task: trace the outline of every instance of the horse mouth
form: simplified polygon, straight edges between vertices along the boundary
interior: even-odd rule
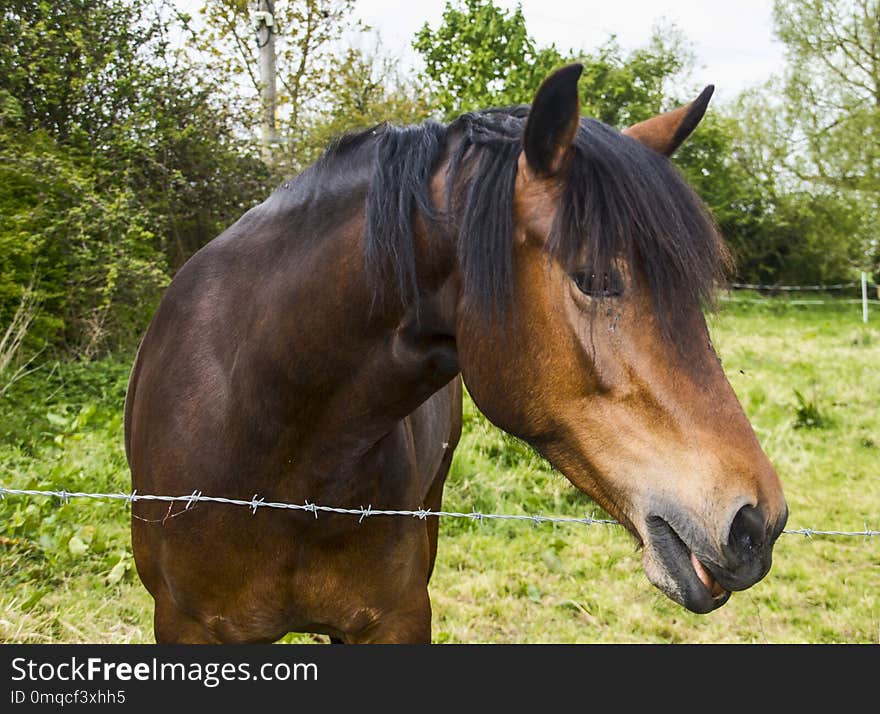
[[[731,593],[718,583],[711,571],[711,566],[704,563],[682,538],[669,522],[658,516],[653,516],[648,519],[649,538],[644,551],[644,567],[649,580],[670,598],[692,612],[703,614],[713,611],[726,603]]]

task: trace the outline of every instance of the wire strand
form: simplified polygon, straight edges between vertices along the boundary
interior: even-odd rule
[[[255,495],[249,500],[204,495],[197,490],[190,494],[177,496],[138,494],[136,490],[129,493],[93,493],[56,490],[14,489],[0,485],[0,501],[7,495],[46,497],[58,498],[64,504],[75,498],[124,501],[129,504],[142,501],[177,502],[186,503],[185,511],[202,502],[223,504],[249,508],[254,515],[261,508],[284,509],[311,513],[317,518],[319,513],[329,513],[358,516],[361,523],[367,517],[386,516],[397,516],[417,518],[423,520],[429,517],[466,519],[479,522],[487,520],[530,522],[536,525],[546,523],[562,523],[586,525],[621,525],[617,520],[588,517],[581,517],[494,513],[446,511],[420,508],[415,510],[395,509],[378,509],[371,507],[347,508],[314,504],[307,501],[301,503],[269,502]],[[822,530],[811,528],[785,529],[783,533],[811,537],[824,536],[861,537],[868,539],[880,535],[880,531],[869,529],[866,524],[863,531]],[[155,522],[164,522],[168,516]]]

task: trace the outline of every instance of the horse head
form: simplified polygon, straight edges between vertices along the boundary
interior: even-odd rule
[[[669,597],[692,611],[706,613],[726,603],[731,591],[747,589],[769,572],[773,545],[788,517],[779,477],[759,443],[713,349],[703,311],[730,259],[709,212],[668,158],[697,126],[710,99],[711,86],[690,104],[619,131],[579,116],[579,65],[569,65],[545,79],[523,121],[510,123],[503,133],[520,138],[494,151],[512,158],[482,161],[472,167],[460,240],[471,244],[459,247],[462,286],[457,307],[456,348],[463,379],[478,408],[496,425],[530,443],[574,484],[619,520],[643,546],[643,565],[648,578]],[[507,194],[513,213],[503,231],[504,211],[493,210],[498,194]],[[507,240],[506,250],[493,245]]]

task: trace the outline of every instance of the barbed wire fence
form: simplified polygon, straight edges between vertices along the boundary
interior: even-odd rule
[[[718,297],[722,302],[764,304],[772,304],[769,298],[733,297],[733,291],[746,290],[779,294],[794,294],[810,292],[835,292],[861,288],[861,294],[860,298],[835,298],[831,300],[813,299],[787,299],[783,304],[792,305],[858,304],[862,305],[862,322],[868,323],[869,305],[880,305],[880,290],[876,284],[868,283],[867,274],[863,272],[859,282],[828,284],[800,285],[782,285],[739,283],[730,283],[727,287],[727,291]],[[877,292],[878,299],[869,298],[869,288]]]
[[[63,505],[73,499],[114,500],[129,504],[144,501],[169,502],[169,518],[174,503],[186,503],[184,510],[172,515],[180,515],[198,503],[212,503],[249,508],[254,516],[260,508],[277,509],[310,513],[317,519],[320,513],[356,516],[359,523],[367,518],[389,516],[416,518],[423,520],[430,518],[443,518],[466,519],[476,522],[493,521],[512,521],[534,524],[564,524],[621,526],[617,520],[596,518],[586,515],[582,517],[497,513],[486,513],[474,510],[470,512],[436,510],[421,508],[413,510],[399,509],[381,509],[370,506],[354,508],[348,508],[315,504],[308,501],[301,503],[273,502],[264,500],[256,494],[248,500],[205,495],[198,490],[188,495],[171,496],[167,495],[138,494],[136,490],[129,493],[95,493],[58,490],[14,489],[0,485],[0,501],[7,496],[21,496],[57,498]],[[810,537],[859,537],[869,540],[880,535],[880,531],[870,529],[865,523],[862,531],[825,530],[812,528],[785,529],[782,533]],[[164,522],[164,518],[156,522]]]

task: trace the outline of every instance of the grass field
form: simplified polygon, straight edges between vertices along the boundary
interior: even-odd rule
[[[766,579],[708,616],[692,615],[668,600],[645,579],[633,540],[618,526],[547,525],[443,520],[438,561],[431,587],[435,642],[574,643],[880,643],[880,538],[782,536],[775,549],[774,567]],[[724,305],[710,320],[710,330],[726,371],[764,447],[782,477],[790,509],[789,527],[852,531],[880,528],[880,312],[865,327],[857,305],[793,306],[775,300],[763,305]],[[133,570],[124,503],[77,500],[64,507],[54,500],[10,496],[0,503],[0,642],[152,642],[150,599]],[[86,364],[48,364],[16,385],[0,402],[0,480],[6,487],[128,492],[130,484],[122,446],[122,407],[130,357],[120,359]],[[463,440],[456,454],[444,504],[450,510],[583,516],[603,514],[526,446],[494,429],[467,401]],[[321,639],[291,634],[284,641],[305,642]]]

